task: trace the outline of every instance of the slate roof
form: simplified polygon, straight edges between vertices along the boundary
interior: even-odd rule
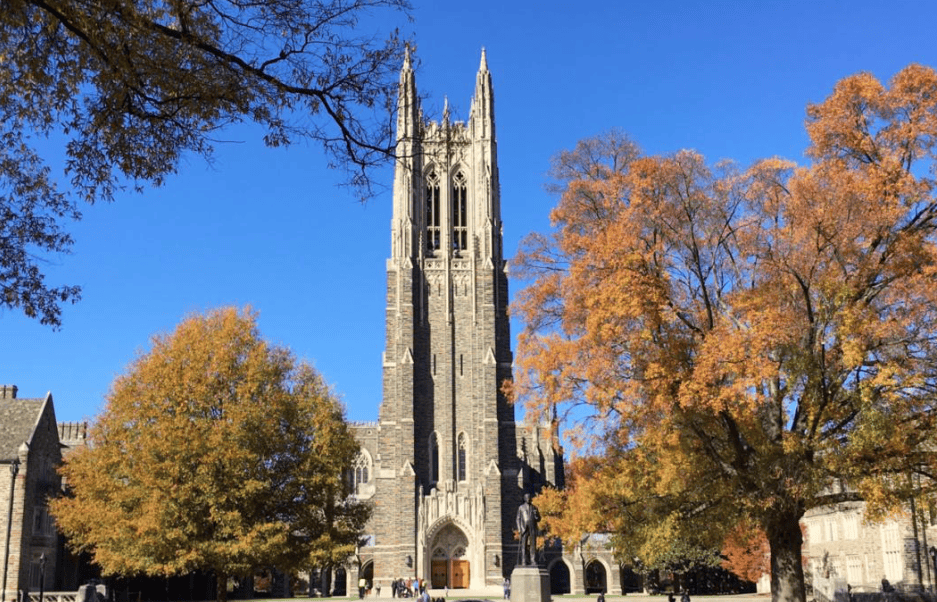
[[[46,398],[0,399],[0,462],[7,462],[18,456],[18,449],[23,443],[30,440],[38,420]]]

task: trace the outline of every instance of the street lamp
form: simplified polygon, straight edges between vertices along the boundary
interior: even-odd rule
[[[5,602],[5,595],[7,584],[7,576],[10,546],[13,508],[14,495],[16,478],[19,470],[20,462],[18,458],[14,458],[10,464],[11,482],[9,496],[8,516],[5,549],[4,559],[3,580],[2,587],[0,587],[0,602]]]
[[[47,559],[44,553],[42,553],[39,558],[40,572],[40,579],[39,602],[43,602],[44,594],[44,577],[45,567]]]

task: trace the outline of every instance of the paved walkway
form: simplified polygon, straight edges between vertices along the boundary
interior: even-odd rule
[[[447,602],[457,602],[461,600],[502,600],[502,593],[490,590],[450,589],[447,597],[444,589],[429,589],[431,598],[445,598]],[[698,595],[691,596],[691,602],[713,601],[728,602],[770,602],[770,594],[752,594]],[[666,602],[667,595],[651,595],[640,593],[630,593],[626,595],[605,595],[606,601],[625,602]],[[556,602],[596,602],[597,594],[583,595],[565,594],[551,598]],[[373,595],[365,597],[364,602],[397,602],[393,598],[383,595],[383,591],[380,597]],[[414,602],[413,598],[404,598],[403,600]]]

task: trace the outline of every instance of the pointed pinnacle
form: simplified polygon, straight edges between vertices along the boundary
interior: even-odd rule
[[[444,105],[442,118],[444,122],[449,123],[450,114],[448,102],[448,97],[444,95]]]
[[[487,71],[488,69],[486,55],[486,49],[482,46],[481,52],[480,71]]]
[[[402,69],[407,70],[411,70],[411,60],[410,47],[409,43],[405,43],[405,54],[404,61]]]

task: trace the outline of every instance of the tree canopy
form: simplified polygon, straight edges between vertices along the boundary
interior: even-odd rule
[[[578,485],[592,497],[591,506],[622,545],[672,541],[677,535],[718,548],[733,527],[746,519],[764,531],[770,546],[773,600],[804,602],[800,520],[807,508],[857,497],[869,502],[869,515],[893,509],[908,499],[911,473],[921,474],[921,492],[933,492],[937,319],[935,157],[937,141],[937,72],[912,64],[895,75],[887,87],[866,72],[841,80],[826,101],[808,106],[809,166],[769,158],[743,170],[725,163],[711,167],[699,153],[684,150],[668,156],[644,156],[633,142],[616,132],[588,140],[556,157],[553,170],[560,201],[551,214],[554,231],[528,237],[516,262],[521,277],[530,281],[513,308],[525,325],[519,339],[515,389],[532,409],[547,412],[578,407],[592,410],[580,424],[580,439],[595,438],[602,463]]]
[[[319,559],[353,554],[370,509],[352,500],[346,474],[359,449],[344,420],[342,407],[321,378],[308,364],[297,362],[287,349],[264,342],[258,334],[254,313],[228,308],[186,318],[172,334],[154,337],[150,351],[139,356],[113,384],[103,413],[91,430],[88,446],[73,451],[61,470],[70,491],[50,505],[57,524],[75,550],[88,551],[105,574],[170,576],[195,570],[215,571],[220,601],[225,597],[227,576],[246,574],[258,566],[275,566],[282,570],[306,568]]]
[[[0,15],[0,305],[22,309],[45,324],[60,325],[60,303],[79,299],[77,286],[46,285],[36,257],[67,252],[72,242],[65,230],[67,221],[81,217],[76,199],[109,200],[124,186],[158,185],[176,171],[187,152],[210,159],[218,131],[230,123],[252,121],[265,128],[264,142],[272,147],[308,139],[322,143],[332,166],[346,170],[349,184],[363,197],[372,193],[371,168],[393,157],[392,112],[404,42],[385,25],[388,11],[408,12],[409,0],[267,0],[257,3],[222,0],[132,0],[110,1],[58,0],[8,0]],[[61,186],[36,147],[36,141],[62,133],[70,186]]]

